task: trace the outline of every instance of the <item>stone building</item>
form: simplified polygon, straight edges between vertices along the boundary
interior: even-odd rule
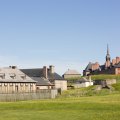
[[[116,75],[120,74],[120,57],[116,57],[114,60],[113,58],[111,62],[111,59],[109,49],[108,45],[107,44],[107,49],[106,60],[104,65],[99,65],[99,63],[98,62],[94,63],[89,62],[89,63],[86,68],[83,72],[84,77],[85,76],[91,74],[95,75],[98,74],[114,74]]]
[[[65,79],[55,72],[54,68],[55,67],[51,65],[51,67],[50,65],[48,69],[45,65],[43,68],[26,69],[21,69],[22,73],[23,72],[30,77],[36,81],[38,82],[36,84],[37,88],[38,89],[50,89],[54,88],[63,90],[67,90],[67,81]]]
[[[64,79],[75,78],[80,78],[81,76],[81,75],[78,71],[74,70],[67,69],[69,70],[67,71],[63,74]]]
[[[88,78],[90,79],[88,79],[84,77],[83,77],[78,80],[73,84],[74,88],[79,88],[91,86],[93,85],[93,80],[92,82],[91,77]]]
[[[21,71],[19,69],[18,70],[16,66],[9,66],[11,67],[1,68],[0,69],[0,93],[21,93],[32,92],[36,92],[36,81],[35,81],[29,77]]]

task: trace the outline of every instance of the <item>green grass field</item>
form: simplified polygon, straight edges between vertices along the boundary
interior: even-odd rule
[[[85,97],[73,98],[61,98],[50,100],[44,100],[32,101],[14,102],[10,103],[2,102],[0,104],[0,120],[119,120],[120,118],[120,95],[118,94],[112,94],[114,95],[100,96]]]
[[[101,75],[94,75],[90,76],[92,77],[92,80],[98,80],[101,79],[99,80],[104,79],[102,80],[107,79],[115,79],[120,82],[120,75],[109,75],[103,74]]]

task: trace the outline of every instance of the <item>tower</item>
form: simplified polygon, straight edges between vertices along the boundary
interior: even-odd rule
[[[111,64],[111,59],[109,49],[108,43],[107,45],[107,53],[106,57],[105,68],[109,68]]]

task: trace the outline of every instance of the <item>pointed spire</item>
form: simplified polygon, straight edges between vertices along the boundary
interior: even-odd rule
[[[107,43],[107,55],[110,55],[109,49],[109,45]]]
[[[107,45],[107,50],[106,61],[110,61],[110,53],[108,43]]]

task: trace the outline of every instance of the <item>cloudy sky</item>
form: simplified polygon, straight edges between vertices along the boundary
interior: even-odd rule
[[[51,64],[55,66],[56,71],[62,74],[68,69],[75,69],[81,72],[85,67],[89,61],[94,62],[98,61],[101,65],[105,62],[106,48],[107,44],[109,44],[111,56],[113,58],[120,55],[120,9],[119,4],[120,6],[120,0],[0,0],[0,66],[2,67],[12,65],[16,65],[22,68],[28,68],[41,67],[45,65],[51,65]]]

